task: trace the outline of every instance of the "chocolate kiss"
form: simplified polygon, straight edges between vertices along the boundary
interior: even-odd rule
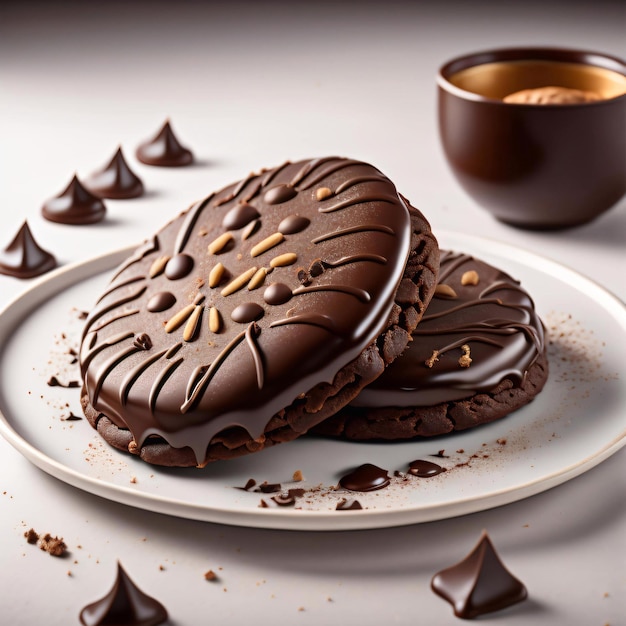
[[[168,119],[154,138],[139,145],[136,151],[136,156],[139,161],[147,165],[171,167],[182,166],[192,163],[193,159],[193,155],[190,150],[182,146],[173,132]]]
[[[109,593],[99,600],[84,607],[79,614],[80,622],[85,626],[95,626],[107,624],[126,624],[136,626],[155,626],[162,623],[168,619],[168,613],[164,606],[155,599],[142,592],[131,580],[118,561],[118,568],[116,580]]]
[[[56,267],[57,263],[54,256],[40,247],[35,240],[26,221],[25,221],[12,241],[0,254],[0,273],[19,278],[30,278],[44,273]]]
[[[42,207],[42,214],[45,219],[54,222],[72,225],[84,225],[99,222],[105,217],[106,208],[102,200],[88,191],[80,182],[75,174],[66,189],[59,195],[46,201]]]
[[[137,197],[143,194],[144,189],[142,181],[131,171],[124,158],[121,147],[120,146],[110,162],[105,168],[90,175],[85,181],[85,185],[92,193],[101,198],[121,199],[125,199]]]
[[[502,609],[521,601],[527,597],[526,587],[507,570],[499,558],[486,532],[484,531],[477,545],[467,557],[457,564],[438,572],[431,581],[432,589],[451,604],[457,617],[471,619],[490,612]]]

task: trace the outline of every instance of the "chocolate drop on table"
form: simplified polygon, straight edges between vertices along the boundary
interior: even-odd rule
[[[478,544],[467,557],[457,564],[442,570],[433,577],[431,584],[433,591],[452,604],[455,616],[465,619],[471,619],[487,613],[503,609],[527,598],[527,591],[524,585],[508,571],[500,559],[487,533],[483,532]]]
[[[144,191],[143,183],[140,179],[129,167],[123,155],[121,147],[120,146],[110,162],[102,169],[91,174],[84,182],[85,185],[92,193],[101,198],[124,199],[134,198],[142,195]]]
[[[116,579],[112,588],[104,597],[86,606],[81,610],[79,618],[82,626],[97,626],[107,624],[115,624],[133,626],[156,626],[168,620],[168,612],[160,602],[141,591],[128,576],[118,561],[118,567]]]
[[[167,120],[159,132],[150,140],[140,144],[136,151],[136,156],[139,161],[147,165],[167,167],[176,167],[188,165],[193,162],[193,153],[187,148],[182,146],[172,130],[169,120]]]
[[[24,279],[40,275],[56,267],[57,263],[55,258],[52,254],[41,248],[34,238],[26,221],[25,221],[11,242],[4,250],[0,251],[0,273],[17,278]]]
[[[97,196],[88,191],[81,183],[75,174],[68,185],[58,196],[48,199],[43,205],[41,211],[44,218],[50,221],[70,225],[85,225],[98,222],[105,218],[106,210],[104,202]]]

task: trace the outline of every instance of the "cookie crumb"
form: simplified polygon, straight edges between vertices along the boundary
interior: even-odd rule
[[[24,536],[29,544],[33,545],[36,544],[39,539],[39,536],[33,528],[30,528],[28,531],[24,532]]]
[[[62,538],[56,537],[52,537],[48,532],[44,537],[40,539],[39,546],[42,551],[48,552],[51,556],[60,557],[66,553],[67,547]]]
[[[300,471],[299,469],[294,472],[292,477],[294,482],[300,482],[304,480],[304,479],[301,469]]]
[[[214,571],[210,569],[204,573],[204,576],[205,580],[210,581],[216,581],[218,577],[217,578],[217,574]]]

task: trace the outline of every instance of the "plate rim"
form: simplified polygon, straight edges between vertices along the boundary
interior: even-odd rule
[[[421,523],[465,515],[515,502],[555,487],[595,467],[626,445],[626,428],[612,440],[579,460],[552,472],[514,486],[502,487],[487,494],[470,495],[448,502],[388,509],[367,509],[343,512],[339,515],[334,511],[320,510],[262,509],[242,510],[219,506],[208,507],[152,493],[142,492],[81,473],[44,453],[17,432],[0,406],[0,434],[32,464],[62,482],[102,498],[140,509],[189,519],[237,526],[296,531],[333,531],[375,529]],[[453,231],[438,231],[437,237],[445,247],[461,247],[464,242],[478,250],[488,244],[485,254],[512,260],[558,279],[565,275],[569,284],[575,279],[575,288],[580,289],[580,280],[603,298],[595,301],[626,331],[626,305],[612,292],[585,275],[557,261],[524,248],[497,240]],[[6,317],[17,316],[20,311],[67,287],[63,282],[69,276],[74,285],[87,278],[113,269],[138,247],[133,245],[117,249],[58,268],[35,280],[29,287],[12,299],[0,311],[0,323]],[[0,324],[0,345],[13,329],[19,327],[19,319],[17,324]]]

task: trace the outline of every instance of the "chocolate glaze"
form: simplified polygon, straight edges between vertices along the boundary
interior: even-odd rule
[[[199,464],[204,460],[208,443],[223,429],[240,425],[255,439],[261,437],[269,420],[319,383],[331,382],[338,370],[350,363],[385,329],[409,252],[411,232],[408,209],[390,181],[376,169],[362,162],[332,157],[283,165],[246,178],[202,200],[170,222],[121,266],[86,322],[80,357],[84,385],[91,405],[119,427],[130,430],[139,448],[150,434],[162,437],[173,447],[192,447]],[[294,295],[287,303],[269,304],[263,297],[265,290],[236,282],[256,268],[265,268],[275,284],[284,284]],[[244,205],[251,205],[261,217],[248,223],[260,225],[249,238],[231,237],[229,246],[216,245],[214,255],[207,248],[230,232],[223,225],[240,226],[254,214],[239,220]],[[194,259],[191,271],[183,276],[149,272],[156,260],[184,256]],[[174,293],[178,303],[164,314],[146,312],[147,302],[163,291]],[[298,280],[299,270],[322,260],[324,269],[304,289]],[[279,226],[290,216],[301,216],[298,233],[281,236]],[[148,333],[154,346],[145,352],[132,345],[137,334]],[[318,185],[339,190],[329,201],[316,201],[315,190]],[[208,278],[217,265],[222,264],[228,278],[211,287]],[[211,309],[218,310],[219,330],[210,330]],[[283,239],[257,253],[257,245],[277,236]],[[204,323],[193,324],[196,309],[205,310]],[[238,317],[242,310],[250,312],[253,304],[256,312]]]
[[[120,146],[110,162],[102,169],[91,174],[84,182],[85,187],[87,187],[91,193],[101,198],[122,199],[127,199],[137,197],[142,195],[144,191],[144,187],[142,182],[136,174],[129,167],[123,155],[121,147]]]
[[[356,468],[345,475],[339,480],[339,485],[344,488],[353,491],[366,492],[381,489],[388,486],[390,482],[388,471],[372,464],[367,463]]]
[[[25,221],[13,239],[5,249],[0,252],[0,273],[22,279],[34,277],[53,269],[57,264],[55,257],[50,253],[41,248],[35,240],[26,221]]]
[[[113,587],[103,598],[86,606],[81,610],[79,618],[81,623],[85,626],[96,626],[108,624],[118,626],[155,626],[164,622],[168,619],[168,613],[164,606],[155,599],[145,594],[137,587],[118,563],[117,575]]]
[[[495,611],[500,610],[526,599],[527,593],[525,586],[506,569],[495,550],[493,544],[485,531],[478,543],[466,558],[457,564],[438,572],[431,581],[432,590],[449,602],[452,606],[456,616],[465,619],[471,619]]]
[[[173,131],[168,119],[157,134],[150,140],[140,144],[136,151],[136,156],[139,161],[145,164],[156,166],[174,167],[187,165],[193,162],[193,153],[187,148],[182,146]]]
[[[364,407],[411,406],[431,406],[470,397],[477,393],[489,391],[506,378],[521,384],[527,370],[544,350],[544,330],[530,297],[515,280],[502,271],[468,255],[442,250],[440,265],[439,284],[452,288],[453,297],[436,292],[413,336],[413,340],[400,358],[393,362],[380,377],[360,392],[351,405]],[[462,284],[463,276],[475,271],[478,278],[477,284]],[[465,346],[469,347],[471,362],[468,367],[462,365]]]
[[[85,225],[95,223],[104,219],[106,212],[105,204],[99,197],[89,192],[82,184],[75,174],[68,186],[57,196],[46,201],[43,205],[41,210],[43,217],[49,221],[71,225]]]

